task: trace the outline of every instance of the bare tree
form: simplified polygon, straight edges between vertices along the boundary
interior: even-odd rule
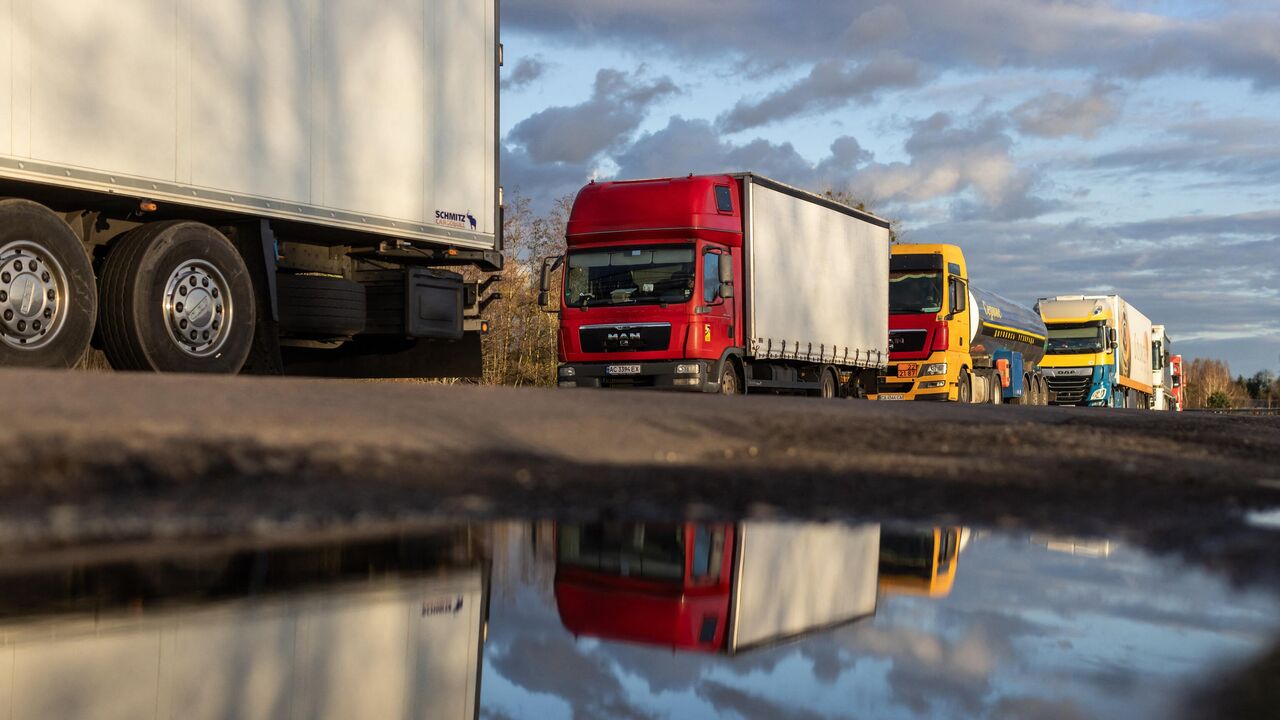
[[[572,203],[571,195],[556,202],[549,214],[540,217],[534,213],[527,198],[516,198],[507,206],[504,227],[504,262],[503,281],[500,286],[503,297],[485,311],[491,330],[484,340],[485,370],[483,380],[485,384],[520,386],[544,386],[554,383],[557,361],[558,318],[537,306],[542,261],[546,256],[563,255],[565,248],[565,230]]]

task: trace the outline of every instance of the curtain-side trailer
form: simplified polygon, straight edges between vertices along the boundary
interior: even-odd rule
[[[0,328],[0,366],[68,367],[78,363],[92,339],[117,369],[231,373],[249,364],[262,371],[347,376],[478,376],[483,284],[464,282],[459,267],[500,270],[502,210],[498,179],[498,75],[501,62],[497,0],[395,0],[387,2],[280,0],[17,0],[0,4],[0,198]]]

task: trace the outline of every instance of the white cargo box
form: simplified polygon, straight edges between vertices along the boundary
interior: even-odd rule
[[[875,614],[877,604],[880,542],[880,527],[876,523],[857,526],[749,522],[738,525],[730,625],[727,652],[734,653],[791,639],[811,632],[846,624]]]
[[[890,242],[889,223],[872,215],[842,206],[819,196],[751,175],[743,175],[746,263],[750,290],[745,305],[750,354],[759,359],[787,359],[866,368],[884,368],[888,360],[888,293]]]
[[[494,249],[497,217],[498,0],[0,0],[0,178],[110,193],[478,249]]]

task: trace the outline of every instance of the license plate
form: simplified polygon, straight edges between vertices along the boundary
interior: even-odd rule
[[[607,367],[606,372],[609,376],[618,376],[639,375],[641,372],[641,365],[612,365]]]
[[[882,401],[905,401],[905,394],[880,394],[877,396],[877,400]]]
[[[918,376],[920,371],[920,364],[900,364],[897,368],[897,378],[914,378]]]

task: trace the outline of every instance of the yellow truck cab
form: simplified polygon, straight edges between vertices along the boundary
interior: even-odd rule
[[[943,598],[949,595],[953,587],[959,556],[969,540],[969,529],[960,527],[910,528],[881,527],[880,543],[879,590],[886,594],[923,596],[933,598]]]
[[[890,261],[890,362],[886,373],[880,377],[872,397],[881,401],[906,400],[1000,404],[1004,402],[1041,405],[1047,403],[1047,387],[1037,369],[1043,355],[1047,332],[1039,314],[993,293],[971,287],[965,257],[960,247],[947,244],[901,244],[893,246]]]

